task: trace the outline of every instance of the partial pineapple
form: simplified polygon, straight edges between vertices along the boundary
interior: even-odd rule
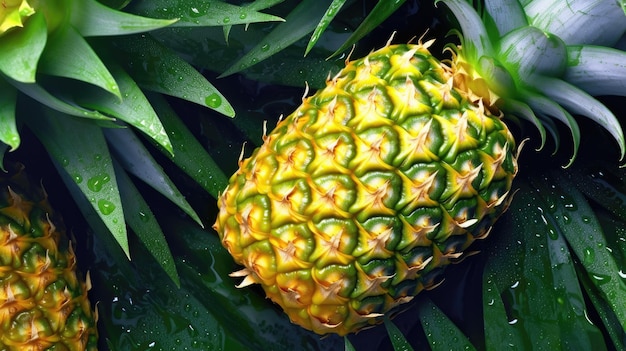
[[[88,296],[88,284],[81,274],[77,273],[76,257],[66,235],[62,220],[50,207],[44,190],[31,185],[25,174],[21,165],[15,165],[9,172],[0,176],[0,350],[97,350],[96,312],[92,308]]]
[[[464,0],[442,0],[457,18],[462,30],[461,46],[448,45],[453,57],[441,63],[428,50],[431,43],[389,45],[347,65],[321,90],[304,100],[300,106],[264,137],[264,144],[241,163],[218,202],[220,210],[214,227],[235,261],[245,267],[232,275],[244,278],[239,287],[260,283],[269,298],[282,307],[293,322],[320,334],[335,333],[343,336],[377,323],[425,288],[434,287],[444,266],[459,259],[475,239],[486,237],[496,219],[506,209],[517,168],[519,146],[500,117],[526,119],[538,128],[543,147],[546,129],[557,138],[555,120],[564,123],[571,132],[574,157],[581,137],[573,114],[585,115],[605,127],[616,141],[623,157],[625,148],[623,131],[614,114],[591,95],[624,94],[623,83],[614,81],[603,72],[611,68],[624,78],[624,52],[604,47],[623,35],[624,12],[615,1],[568,1],[564,9],[557,1],[486,1],[482,17]],[[608,43],[586,33],[595,21],[615,21]]]

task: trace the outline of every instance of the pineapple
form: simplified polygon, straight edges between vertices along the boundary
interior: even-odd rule
[[[604,78],[589,75],[625,58],[622,51],[589,46],[599,39],[584,34],[586,26],[571,26],[571,17],[581,20],[619,10],[619,5],[610,1],[599,1],[589,10],[582,1],[568,1],[568,10],[547,18],[541,14],[557,1],[532,1],[524,7],[519,1],[487,1],[483,18],[464,0],[442,0],[459,20],[463,35],[460,46],[448,46],[453,57],[440,63],[428,50],[431,43],[389,45],[350,63],[315,94],[304,99],[301,105],[264,137],[264,144],[241,163],[218,201],[220,210],[214,226],[227,250],[243,268],[231,275],[244,278],[239,287],[260,283],[269,298],[280,306],[293,322],[320,334],[345,335],[376,324],[424,289],[435,287],[445,266],[460,259],[474,240],[486,237],[496,219],[506,210],[517,169],[518,144],[500,117],[528,119],[538,128],[543,147],[546,129],[556,135],[553,119],[561,121],[571,130],[575,157],[580,138],[579,129],[571,113],[585,115],[604,126],[617,142],[624,156],[624,134],[613,113],[590,95],[623,93],[622,86],[607,79],[606,89],[600,88]],[[607,60],[596,64],[588,59],[600,53]],[[568,42],[558,36],[583,41]],[[569,20],[559,22],[559,14]]]
[[[306,99],[296,111],[278,124],[251,158],[243,161],[220,200],[220,211],[216,226],[224,245],[238,262],[247,267],[233,275],[246,277],[241,286],[260,282],[270,298],[284,309],[294,322],[321,334],[331,332],[343,335],[380,321],[387,311],[410,300],[421,290],[435,286],[442,267],[460,258],[464,251],[475,239],[485,237],[496,218],[503,212],[517,167],[515,142],[506,125],[479,102],[475,103],[462,91],[454,88],[454,73],[430,54],[427,43],[414,45],[389,45],[349,64],[321,90]]]
[[[76,273],[76,259],[71,244],[67,240],[61,220],[51,209],[42,189],[35,190],[30,186],[21,166],[17,166],[10,173],[1,176],[0,206],[0,350],[97,350],[96,314],[92,309],[87,296],[87,283]]]

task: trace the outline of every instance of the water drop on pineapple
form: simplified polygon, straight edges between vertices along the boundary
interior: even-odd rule
[[[78,184],[82,183],[83,179],[82,176],[77,174],[78,175],[74,175],[73,178],[76,184]]]
[[[586,264],[592,264],[595,259],[595,252],[590,248],[585,248],[583,252],[583,263]]]
[[[226,24],[230,22],[230,18],[228,17],[226,17],[223,19],[223,23]]]
[[[243,13],[241,14],[240,14],[239,18],[242,20],[246,18],[248,16],[244,13]]]
[[[266,43],[267,44],[262,45],[261,47],[261,51],[265,52],[269,50],[270,49],[270,45]]]

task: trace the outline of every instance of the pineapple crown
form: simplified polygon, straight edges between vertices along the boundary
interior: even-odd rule
[[[594,97],[601,95],[626,95],[626,52],[613,48],[626,31],[626,18],[623,6],[614,0],[485,0],[483,8],[477,11],[465,0],[437,0],[448,6],[459,23],[461,47],[451,48],[454,53],[452,63],[456,72],[455,83],[474,97],[482,99],[486,105],[495,107],[509,116],[529,121],[537,128],[541,137],[541,148],[545,145],[546,129],[554,138],[558,148],[559,138],[554,120],[560,121],[568,127],[572,138],[573,154],[567,166],[574,161],[580,142],[580,130],[573,115],[581,115],[589,118],[606,129],[619,145],[621,158],[625,156],[626,146],[623,131],[617,118],[606,106]]]

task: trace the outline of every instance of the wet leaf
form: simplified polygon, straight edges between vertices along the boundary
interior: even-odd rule
[[[285,19],[285,22],[280,24],[268,34],[257,42],[259,43],[223,73],[222,77],[230,75],[246,69],[264,60],[280,51],[302,38],[314,29],[328,7],[327,1],[309,0],[303,0],[295,7]]]
[[[180,98],[212,109],[232,118],[235,114],[234,109],[223,95],[201,74],[193,67],[170,49],[148,36],[131,36],[131,37],[117,39],[115,47],[126,54],[120,61],[135,80],[142,88]]]
[[[13,152],[20,144],[20,136],[17,127],[15,111],[17,94],[17,90],[0,77],[0,141],[10,147]],[[3,156],[5,152],[0,152]]]
[[[177,287],[180,287],[180,279],[178,275],[173,257],[161,228],[155,216],[141,194],[118,162],[115,159],[113,163],[122,201],[125,209],[125,216],[127,223],[155,260],[167,274]]]
[[[104,65],[98,56],[82,36],[76,32],[72,26],[68,25],[64,25],[56,30],[49,38],[39,68],[39,72],[51,75],[73,79],[89,83],[99,87],[118,97],[121,100],[119,88],[114,78]]]
[[[430,348],[434,351],[457,349],[470,350],[476,350],[465,335],[430,299],[425,297],[420,301],[419,310],[419,318],[427,338]]]
[[[585,268],[591,280],[602,293],[620,321],[626,331],[626,305],[622,302],[626,300],[626,280],[620,274],[622,267],[618,265],[604,236],[602,229],[594,212],[582,194],[577,191],[572,191],[574,184],[565,177],[552,178],[555,184],[549,188],[543,183],[537,184],[543,197],[552,211],[555,224],[559,226],[573,251]],[[558,185],[556,185],[556,179],[558,179]]]
[[[180,0],[176,1],[166,0],[154,0],[150,1],[135,1],[128,10],[147,17],[160,18],[179,19],[173,26],[217,26],[241,24],[260,22],[282,21],[282,18],[275,16],[261,13],[256,11],[255,7],[249,6],[237,6],[222,1],[210,0],[201,1],[191,0]]]
[[[192,218],[197,223],[202,226],[203,225],[199,217],[161,167],[151,155],[139,138],[136,136],[132,130],[126,128],[124,129],[110,129],[104,130],[104,134],[114,155],[124,169],[138,178],[156,190],[172,202]]]
[[[95,0],[82,0],[80,1],[72,1],[72,7],[69,11],[70,15],[70,22],[75,29],[83,36],[87,37],[92,36],[102,36],[125,35],[136,33],[144,32],[168,26],[176,22],[176,19],[171,20],[167,19],[155,19],[142,17],[113,9]]]
[[[123,100],[121,101],[100,89],[92,89],[88,86],[76,93],[76,101],[83,106],[101,111],[117,118],[131,125],[144,133],[151,139],[158,143],[170,152],[173,152],[171,143],[158,117],[147,99],[141,90],[133,80],[121,67],[113,63],[109,63],[109,69],[112,74],[119,85]]]
[[[157,112],[172,142],[174,152],[173,154],[166,152],[163,153],[174,162],[181,170],[187,174],[215,198],[218,198],[220,192],[224,190],[228,184],[228,179],[220,167],[211,157],[174,111],[161,96],[154,94],[149,94],[148,98]]]
[[[305,56],[313,48],[320,38],[330,23],[335,17],[339,12],[342,6],[345,4],[346,0],[334,0],[327,9],[325,13],[320,21],[316,27],[308,43],[305,52]]]
[[[384,324],[388,333],[393,347],[395,351],[413,351],[413,349],[405,337],[395,324],[387,318],[384,320]]]
[[[98,111],[90,110],[71,104],[53,95],[40,85],[36,83],[23,83],[7,79],[9,83],[26,95],[46,106],[57,111],[67,115],[92,119],[103,120],[111,120],[111,118],[103,114]]]
[[[367,16],[359,26],[347,40],[334,52],[332,56],[335,56],[348,49],[358,41],[373,30],[405,3],[405,0],[399,0],[391,1],[379,0],[375,7],[371,10]]]
[[[120,196],[111,158],[101,129],[96,125],[86,120],[63,115],[53,110],[42,108],[42,112],[22,114],[25,118],[27,125],[37,136],[55,162],[58,172],[68,174],[64,179],[68,188],[77,188],[81,190],[72,193],[73,196],[84,196],[122,248],[126,255],[130,257],[125,220]]]
[[[36,79],[37,67],[40,57],[45,47],[47,38],[47,29],[45,19],[42,13],[37,12],[33,14],[24,27],[15,29],[5,34],[0,37],[0,71],[7,76],[16,81],[26,83],[34,83]]]

